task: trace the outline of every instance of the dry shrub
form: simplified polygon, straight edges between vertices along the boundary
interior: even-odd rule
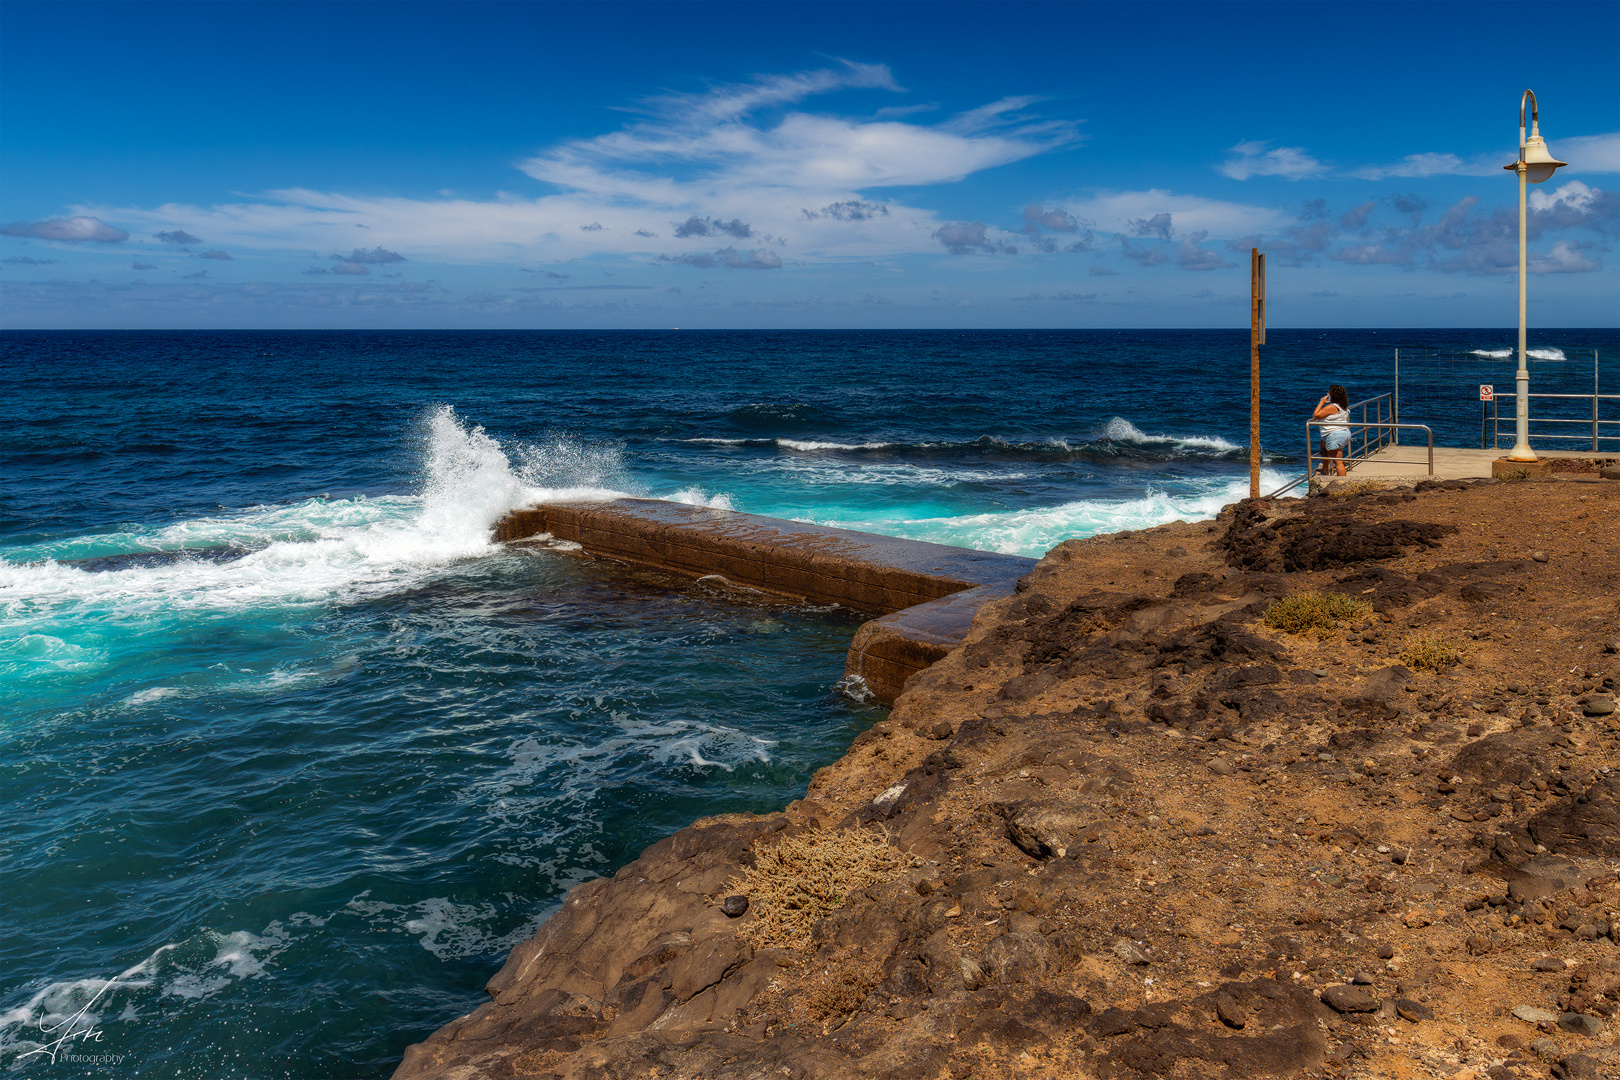
[[[1462,659],[1461,650],[1443,637],[1431,634],[1418,636],[1408,639],[1398,656],[1408,668],[1440,672],[1450,667]]]
[[[747,894],[753,919],[742,929],[743,936],[756,948],[806,949],[809,945],[812,926],[838,908],[850,892],[894,879],[905,864],[905,858],[879,834],[852,830],[826,833],[808,832],[784,837],[769,846],[754,850],[755,864],[730,882],[726,891]]]
[[[1271,606],[1263,615],[1264,624],[1275,630],[1301,635],[1322,636],[1348,622],[1369,617],[1373,612],[1372,604],[1358,598],[1335,594],[1300,593],[1286,597]]]
[[[878,958],[858,957],[817,973],[810,978],[803,997],[803,1007],[809,1017],[816,1020],[848,1015],[856,1011],[883,980],[882,964]]]

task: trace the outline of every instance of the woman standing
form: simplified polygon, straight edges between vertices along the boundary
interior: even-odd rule
[[[1345,476],[1344,452],[1350,441],[1348,392],[1340,385],[1334,383],[1319,401],[1311,417],[1315,421],[1326,421],[1327,425],[1323,427],[1321,439],[1321,474],[1329,475],[1329,459],[1336,459],[1337,476]]]

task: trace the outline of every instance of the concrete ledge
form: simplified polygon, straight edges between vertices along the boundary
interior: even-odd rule
[[[1496,478],[1523,479],[1549,477],[1555,472],[1553,460],[1545,458],[1529,461],[1518,461],[1508,458],[1496,458],[1491,461],[1491,477]]]
[[[1035,566],[1033,559],[806,524],[762,516],[654,500],[624,499],[550,504],[512,512],[495,525],[496,542],[514,542],[543,534],[579,545],[585,554],[695,578],[717,575],[735,584],[789,599],[836,604],[879,617],[858,630],[846,662],[846,676],[859,676],[877,700],[892,703],[908,678],[959,646],[982,602],[1011,592],[1015,581]]]

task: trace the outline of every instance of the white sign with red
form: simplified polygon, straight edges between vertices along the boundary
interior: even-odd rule
[[[1493,385],[1487,384],[1481,384],[1479,388],[1479,399],[1483,402],[1493,401],[1494,396],[1494,389]]]

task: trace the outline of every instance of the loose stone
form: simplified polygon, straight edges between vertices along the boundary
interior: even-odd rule
[[[1339,984],[1326,987],[1322,990],[1321,1000],[1339,1013],[1368,1013],[1377,1011],[1381,1003],[1377,995],[1362,987],[1344,984]]]
[[[1565,1013],[1557,1018],[1558,1027],[1562,1030],[1577,1034],[1590,1036],[1600,1034],[1603,1029],[1603,1023],[1597,1017],[1582,1013]]]
[[[746,913],[749,907],[750,901],[748,896],[741,894],[733,894],[725,898],[720,905],[723,913],[729,917],[736,918]]]
[[[1544,1022],[1557,1022],[1558,1014],[1542,1009],[1527,1005],[1519,1005],[1512,1010],[1512,1015],[1526,1023],[1537,1024]]]
[[[1409,999],[1402,998],[1395,1000],[1394,1004],[1397,1014],[1402,1018],[1414,1023],[1433,1019],[1434,1014],[1427,1006]]]
[[[1216,996],[1216,1012],[1220,1021],[1229,1027],[1241,1030],[1246,1026],[1247,1018],[1244,1012],[1231,995],[1223,992]]]

